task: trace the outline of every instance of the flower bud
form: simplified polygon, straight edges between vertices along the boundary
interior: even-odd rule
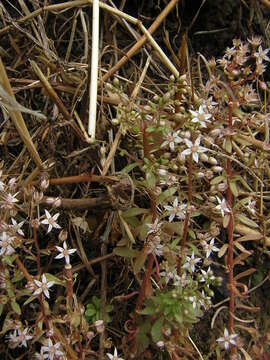
[[[203,162],[207,162],[208,161],[208,157],[205,153],[201,153],[200,156],[200,160]]]
[[[119,120],[116,118],[114,118],[111,120],[112,124],[113,125],[119,125]]]
[[[158,174],[161,176],[166,176],[167,174],[167,170],[166,169],[162,169],[162,168],[158,170]]]
[[[223,171],[223,167],[219,166],[213,166],[212,168],[213,172],[218,173],[222,171]]]
[[[104,322],[103,320],[96,320],[94,324],[98,333],[103,333],[105,329]]]
[[[208,179],[212,179],[214,175],[212,171],[211,170],[207,170],[206,173],[207,180]]]
[[[42,191],[46,190],[49,186],[49,179],[42,179],[41,184],[40,182],[40,187]]]
[[[209,157],[208,162],[212,165],[217,165],[218,164],[217,160],[213,157]]]
[[[225,183],[221,183],[217,185],[217,189],[221,192],[223,192],[227,190],[228,185]]]
[[[116,76],[113,80],[113,85],[116,87],[120,86],[119,85],[119,80]]]
[[[198,178],[204,178],[204,176],[205,176],[203,172],[198,172],[197,175]]]
[[[164,342],[163,341],[159,341],[156,343],[157,347],[162,348],[164,347]]]
[[[43,197],[43,192],[41,192],[35,191],[33,195],[33,199],[36,204],[39,204],[41,201]]]
[[[58,237],[58,239],[62,242],[66,241],[68,236],[68,233],[66,229],[62,229],[59,234]]]

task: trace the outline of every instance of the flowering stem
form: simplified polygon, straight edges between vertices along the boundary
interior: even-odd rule
[[[145,297],[146,291],[146,289],[150,281],[150,277],[152,272],[154,262],[154,258],[153,254],[150,254],[147,259],[147,263],[143,281],[141,287],[137,301],[136,308],[138,310],[140,310],[142,306]],[[143,142],[144,156],[148,158],[150,155],[148,138],[147,137],[146,127],[147,126],[143,125],[142,134],[143,132]],[[152,222],[153,224],[157,217],[157,208],[155,199],[154,195],[152,191],[149,191],[151,209],[152,211]]]
[[[43,320],[45,324],[47,331],[50,331],[50,325],[46,314],[46,310],[43,302],[43,296],[41,293],[38,298],[41,306],[41,308]]]
[[[232,195],[230,187],[230,182],[232,178],[231,164],[231,160],[229,158],[227,161],[227,172],[228,180],[227,195],[227,199],[228,205],[231,210],[229,216],[229,221],[227,229],[228,237],[228,259],[229,277],[228,282],[229,280],[229,321],[228,325],[229,333],[233,333],[234,317],[233,318],[235,305],[234,302],[234,287],[233,282],[234,284],[233,275],[233,225],[232,202]],[[232,105],[233,107],[232,101],[229,101],[228,107],[229,123],[229,130],[232,130]]]
[[[190,205],[191,205],[192,199],[192,152],[189,156],[188,173],[188,200]]]
[[[185,247],[187,235],[188,227],[190,217],[190,213],[188,210],[186,213],[183,230],[181,241],[181,244],[180,253],[178,257],[177,268],[177,272],[180,277],[181,274],[181,269],[182,261],[184,254]]]
[[[143,281],[141,287],[139,295],[137,300],[136,309],[140,311],[145,297],[146,288],[148,283],[150,282],[150,278],[152,271],[154,262],[154,258],[153,254],[150,254],[148,257],[147,264],[145,272]]]
[[[187,211],[186,213],[183,230],[181,241],[181,246],[180,253],[178,257],[177,270],[178,275],[180,276],[181,272],[181,267],[182,261],[184,254],[185,247],[187,235],[188,227],[190,216],[190,211]],[[192,199],[192,152],[189,156],[188,171],[188,197],[189,205],[191,205]]]
[[[68,307],[71,311],[73,296],[73,289],[72,272],[72,267],[70,264],[66,264],[68,265],[65,265],[65,275],[66,283],[67,297],[67,301]]]
[[[16,258],[16,262],[20,270],[21,270],[25,277],[27,281],[31,282],[32,280],[32,276],[30,275],[25,267],[18,257]]]

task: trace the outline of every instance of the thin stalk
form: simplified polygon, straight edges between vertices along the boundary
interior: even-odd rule
[[[91,77],[89,93],[90,100],[89,101],[89,110],[88,129],[88,133],[90,137],[93,142],[95,141],[96,125],[97,100],[98,78],[98,71],[99,49],[99,0],[93,0],[92,15],[92,44],[91,67]]]
[[[36,226],[33,226],[33,231],[34,241],[36,249],[36,258],[38,274],[38,276],[39,278],[41,273],[40,256],[40,250],[37,238],[37,231]]]
[[[65,267],[65,278],[66,282],[67,298],[67,306],[69,309],[70,310],[72,309],[73,293],[73,282],[72,271],[72,267],[70,264],[66,264]]]
[[[227,229],[228,239],[228,263],[229,273],[228,277],[229,287],[229,320],[228,325],[229,333],[233,333],[234,319],[234,310],[235,306],[234,299],[234,289],[233,266],[233,224],[232,201],[232,195],[231,190],[229,185],[227,191],[227,201],[228,205],[231,210],[229,217],[229,221]],[[232,108],[233,104],[232,101],[229,101],[228,108],[228,126],[231,134],[232,132]],[[231,161],[230,159],[227,159],[227,166],[228,186],[232,178]],[[232,348],[230,355],[231,357],[235,352],[235,348]]]

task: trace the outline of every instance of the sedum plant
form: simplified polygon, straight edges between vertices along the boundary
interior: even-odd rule
[[[263,77],[268,59],[268,49],[263,49],[260,38],[253,37],[246,42],[236,39],[221,59],[207,61],[202,54],[198,56],[196,78],[192,87],[190,74],[184,74],[177,79],[171,77],[164,92],[140,99],[129,99],[122,84],[116,80],[106,86],[107,95],[118,99],[119,104],[111,121],[132,145],[132,151],[123,147],[119,150],[131,160],[116,176],[129,178],[133,188],[133,204],[128,209],[124,206],[116,209],[113,224],[115,248],[113,254],[125,258],[124,268],[131,277],[135,291],[117,297],[130,299],[137,294],[136,301],[130,303],[121,332],[121,344],[125,358],[142,359],[157,352],[172,359],[203,357],[190,335],[201,318],[215,308],[215,292],[225,283],[226,305],[219,307],[212,319],[212,327],[216,324],[219,335],[207,356],[222,359],[227,357],[236,358],[248,351],[248,343],[244,341],[243,332],[258,333],[257,329],[249,327],[248,310],[254,310],[248,302],[249,288],[245,279],[257,270],[249,264],[257,247],[264,254],[270,244],[266,203],[270,170],[267,161],[269,148],[269,88]],[[82,359],[96,355],[96,340],[98,336],[104,348],[110,342],[105,330],[108,322],[112,325],[118,321],[111,313],[112,305],[105,306],[105,319],[101,319],[101,300],[95,295],[85,309],[74,291],[76,280],[72,266],[78,252],[73,246],[70,229],[66,229],[67,220],[58,208],[62,205],[62,199],[45,196],[49,185],[48,174],[44,173],[40,183],[22,187],[21,179],[7,176],[2,162],[0,177],[0,312],[2,319],[1,335],[16,358],[23,350],[28,358],[45,359]],[[61,263],[63,277],[56,272],[54,266]],[[113,355],[108,352],[108,358],[119,358],[116,348]],[[82,253],[83,247],[80,242],[80,255],[88,265]],[[103,155],[101,164],[105,166],[106,161]]]

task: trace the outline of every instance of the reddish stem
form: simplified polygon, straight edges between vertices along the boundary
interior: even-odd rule
[[[142,306],[145,296],[145,293],[146,287],[150,279],[153,267],[154,259],[153,253],[148,256],[147,264],[145,272],[143,281],[141,287],[139,295],[137,300],[136,309],[139,310],[143,307]]]
[[[232,178],[231,161],[229,158],[227,161],[227,171],[228,181],[227,196],[227,200],[229,207],[231,211],[229,215],[229,221],[227,229],[228,237],[228,262],[229,274],[228,278],[229,286],[229,320],[228,325],[229,333],[233,333],[234,319],[234,310],[235,306],[234,299],[234,290],[233,267],[233,225],[232,202],[232,195],[230,187],[230,182]],[[228,126],[231,134],[232,130],[232,107],[233,105],[231,101],[229,101],[228,108],[229,122]],[[235,351],[232,349],[231,356]]]
[[[72,273],[72,269],[71,265],[67,264],[66,266],[65,264],[65,278],[66,282],[67,298],[67,303],[70,310],[71,310],[73,297],[73,283],[72,278],[73,280]]]

